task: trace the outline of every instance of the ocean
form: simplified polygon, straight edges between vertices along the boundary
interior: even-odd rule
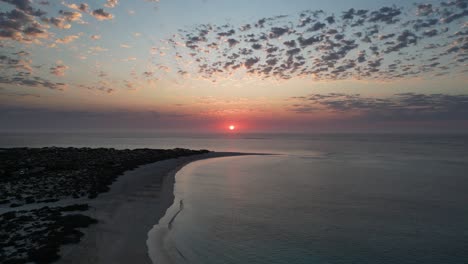
[[[424,263],[467,264],[468,258],[468,135],[454,134],[437,135],[429,134],[266,134],[181,135],[141,133],[114,133],[10,134],[2,133],[0,137],[0,147],[31,146],[73,146],[131,148],[186,148],[275,154],[220,158],[197,161],[186,166],[176,174],[175,200],[164,216],[148,233],[149,251],[154,263],[301,263],[332,264],[370,263],[389,264]]]

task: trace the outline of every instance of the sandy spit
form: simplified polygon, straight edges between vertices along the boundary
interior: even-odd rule
[[[99,223],[83,230],[85,235],[80,243],[62,247],[60,254],[62,258],[56,263],[76,264],[74,263],[105,264],[112,263],[119,264],[151,264],[146,243],[148,231],[164,216],[167,209],[172,205],[174,198],[175,173],[188,163],[198,160],[210,158],[245,155],[251,154],[226,152],[213,152],[210,153],[166,160],[142,166],[132,171],[128,171],[113,183],[109,192],[100,195],[95,199],[89,202],[91,208],[86,214],[94,218],[98,219]]]

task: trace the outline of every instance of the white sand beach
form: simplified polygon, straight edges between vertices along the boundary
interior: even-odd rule
[[[210,158],[241,155],[246,154],[238,153],[218,152],[166,160],[142,166],[121,176],[113,183],[109,192],[101,195],[90,202],[91,210],[85,213],[98,220],[97,224],[83,230],[85,235],[80,243],[62,247],[60,253],[62,257],[57,263],[88,263],[92,264],[103,263],[151,263],[146,243],[148,231],[164,216],[167,209],[173,204],[175,175],[183,166],[193,161]]]

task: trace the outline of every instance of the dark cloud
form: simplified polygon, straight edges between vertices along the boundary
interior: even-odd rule
[[[234,39],[230,38],[232,39],[228,39],[227,42],[228,42],[230,47],[232,47],[241,42],[237,41],[239,40]]]
[[[0,82],[1,84],[17,86],[28,87],[46,88],[59,91],[62,91],[68,86],[64,83],[51,81],[41,77],[32,75],[34,74],[33,68],[40,68],[40,66],[34,66],[29,58],[29,53],[24,51],[14,52],[11,56],[4,55],[0,55],[0,70],[2,71],[2,75],[0,77]],[[66,68],[57,68],[58,72],[66,70],[69,67],[63,66]]]
[[[36,98],[40,98],[41,96],[37,94],[25,93],[2,93],[4,94],[0,94],[1,95],[11,97],[17,97],[24,98],[29,97]],[[0,92],[2,90],[1,86],[0,88]]]
[[[31,61],[28,57],[30,53],[23,51],[11,54],[14,56],[0,55],[0,69],[4,75],[8,75],[12,73],[15,76],[28,76],[33,70],[33,66],[31,65]]]
[[[464,10],[459,13],[448,13],[448,15],[446,17],[442,18],[442,21],[445,23],[450,23],[458,19],[462,18],[466,16],[468,16],[468,10]]]
[[[55,34],[53,33],[49,33],[50,24],[60,29],[69,29],[71,26],[70,22],[76,22],[83,23],[81,19],[82,15],[80,12],[61,10],[59,10],[57,17],[46,17],[46,12],[32,6],[35,5],[49,5],[49,1],[39,1],[37,2],[29,0],[0,0],[11,5],[11,10],[0,11],[0,39],[11,40],[24,43],[45,44],[38,39],[48,39]],[[87,4],[75,5],[77,4],[69,4],[61,3],[72,9],[79,11],[87,11]],[[107,14],[98,12],[96,15],[99,19],[104,18]],[[107,15],[107,18],[112,18],[112,15]]]
[[[64,18],[60,17],[52,17],[50,18],[42,18],[42,21],[53,25],[54,26],[61,29],[67,29],[71,27],[71,26]]]
[[[405,30],[397,37],[396,42],[391,43],[391,46],[387,48],[385,52],[388,53],[399,51],[402,49],[407,47],[412,44],[414,45],[418,43],[417,42],[418,36],[412,32],[408,30]]]
[[[23,76],[17,75],[19,76],[11,77],[4,77],[0,76],[0,83],[27,87],[40,87],[47,88],[53,90],[64,91],[67,86],[65,83],[53,82],[36,76],[32,77],[28,76]]]
[[[231,36],[235,34],[236,33],[234,29],[232,29],[226,32],[222,32],[218,33],[218,36],[223,37]]]
[[[336,20],[335,20],[334,16],[330,16],[324,19],[329,23],[327,24],[331,24],[335,23]]]
[[[0,12],[0,39],[8,39],[16,41],[21,42],[29,43],[38,38],[47,38],[49,35],[45,27],[39,23],[34,15],[29,12],[17,8],[10,11],[4,12]],[[20,4],[19,6],[24,7]]]
[[[0,0],[0,1],[11,4],[12,5],[16,7],[16,9],[17,9],[29,15],[41,17],[47,13],[39,9],[34,9],[32,6],[32,1],[28,0]]]
[[[438,30],[437,29],[433,29],[431,30],[427,30],[423,32],[423,36],[430,37],[436,36],[438,34]]]
[[[315,36],[314,36],[307,38],[300,37],[299,36],[298,41],[302,47],[306,47],[312,45],[321,41],[322,39],[323,38],[319,35]]]
[[[325,23],[317,22],[315,24],[310,27],[310,28],[306,31],[311,32],[317,31],[323,29],[326,25]]]
[[[289,40],[291,41],[287,41],[283,42],[283,44],[290,48],[292,48],[296,47],[296,41],[294,40]]]
[[[50,73],[56,76],[64,76],[66,71],[70,68],[69,67],[65,65],[63,65],[59,64],[61,65],[56,65],[50,68]]]
[[[436,11],[433,8],[432,4],[418,4],[417,7],[417,15],[420,16],[427,16],[431,14]]]
[[[88,12],[89,10],[89,5],[85,3],[81,3],[79,6],[79,10],[83,12]]]
[[[101,20],[109,20],[114,18],[115,17],[111,14],[105,11],[101,8],[93,11],[92,14],[96,19]]]
[[[329,112],[342,113],[359,114],[360,118],[384,121],[392,120],[401,121],[418,121],[457,120],[468,121],[468,95],[430,94],[404,93],[396,94],[390,97],[380,98],[376,98],[364,97],[358,94],[329,93],[331,94],[312,94],[308,96],[297,97],[293,97],[289,99],[292,103],[290,110],[299,113],[308,113],[328,111]]]
[[[244,66],[245,64],[245,67],[249,69],[253,67],[252,66],[259,62],[260,59],[256,57],[254,58],[249,58],[245,61]]]
[[[276,38],[280,37],[289,32],[289,30],[288,28],[274,27],[272,27],[270,32],[269,35],[270,38]]]
[[[378,10],[379,11],[374,11],[370,13],[370,15],[368,19],[369,22],[375,22],[373,23],[383,22],[387,24],[393,24],[399,21],[398,18],[402,13],[400,8],[390,7],[383,7]]]
[[[441,3],[442,6],[447,7],[451,7],[455,6],[455,7],[464,9],[468,8],[468,1],[464,0],[455,0],[451,1],[445,1]]]
[[[84,89],[94,91],[105,92],[103,93],[111,94],[117,91],[114,89],[101,84],[89,86],[88,85],[84,85],[80,84],[82,85],[78,85],[78,87]]]
[[[255,44],[252,45],[252,49],[257,50],[258,50],[262,49],[262,45],[260,44],[255,43]]]
[[[76,21],[80,20],[82,16],[81,13],[77,12],[69,11],[60,10],[59,12],[65,20],[70,21]]]

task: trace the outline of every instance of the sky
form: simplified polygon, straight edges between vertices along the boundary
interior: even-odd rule
[[[94,1],[0,0],[0,131],[55,131],[134,130],[224,132],[232,123],[238,132],[319,132],[468,131],[468,0],[452,0],[416,2],[397,0],[273,0],[269,1],[257,0],[106,0]]]

